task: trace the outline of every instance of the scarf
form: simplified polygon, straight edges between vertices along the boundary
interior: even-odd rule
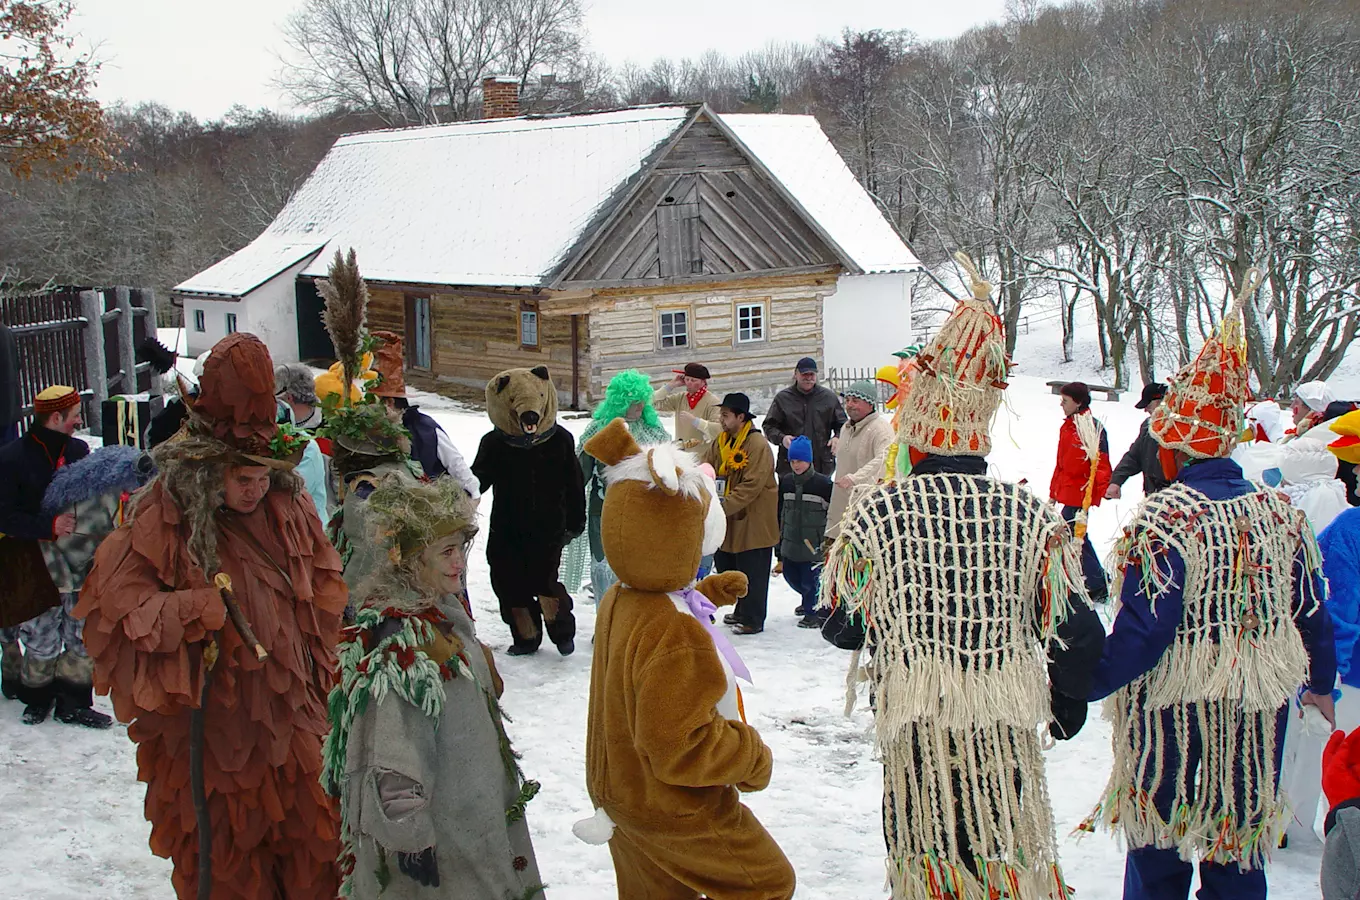
[[[690,410],[694,410],[699,402],[707,392],[706,386],[694,393],[687,393],[686,397]]]
[[[720,459],[719,475],[726,475],[733,471],[743,469],[748,461],[748,455],[741,449],[751,430],[752,423],[749,419],[735,438],[725,431],[721,432],[718,437],[718,444]]]

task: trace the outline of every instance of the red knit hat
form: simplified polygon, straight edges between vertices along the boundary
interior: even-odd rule
[[[35,398],[34,405],[34,415],[39,418],[77,406],[81,403],[81,396],[74,388],[64,385],[53,385],[41,391]]]
[[[1149,428],[1154,439],[1167,453],[1179,451],[1191,457],[1203,459],[1225,457],[1238,445],[1244,426],[1244,407],[1249,395],[1243,308],[1260,284],[1261,272],[1253,267],[1247,272],[1232,309],[1192,362],[1171,379],[1164,400],[1152,417]]]

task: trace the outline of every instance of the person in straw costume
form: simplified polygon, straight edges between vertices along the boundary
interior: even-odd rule
[[[1265,861],[1289,815],[1277,783],[1288,702],[1305,682],[1303,701],[1334,722],[1331,691],[1337,670],[1318,547],[1304,516],[1282,494],[1245,480],[1230,455],[1241,434],[1248,387],[1243,308],[1260,279],[1251,269],[1231,311],[1195,359],[1174,378],[1150,425],[1171,486],[1146,499],[1116,544],[1113,556],[1117,613],[1088,699],[1110,698],[1105,710],[1113,725],[1114,766],[1104,797],[1082,829],[1101,823],[1122,834],[1127,845],[1125,900],[1187,898],[1197,859],[1203,897],[1245,899],[1266,897]]]
[[[263,343],[251,333],[236,333],[215,344],[181,434],[153,451],[160,474],[135,497],[127,521],[101,544],[74,614],[85,618],[84,638],[94,664],[95,688],[112,698],[115,713],[137,745],[138,778],[147,784],[145,806],[152,852],[173,861],[172,883],[179,898],[270,900],[334,897],[337,889],[338,816],[321,786],[321,744],[327,731],[326,696],[334,680],[339,623],[347,598],[340,560],[291,466],[301,457],[300,437],[277,422],[272,361]]]
[[[853,496],[823,574],[823,605],[833,609],[822,635],[844,649],[874,645],[873,686],[878,748],[884,771],[883,809],[889,883],[894,900],[1028,900],[1071,896],[1059,867],[1039,734],[1044,725],[1058,738],[1072,737],[1084,722],[1090,671],[1099,657],[1104,630],[1083,596],[1079,555],[1058,512],[1022,487],[986,477],[990,427],[1003,396],[1009,367],[1002,324],[990,300],[990,287],[961,253],[958,259],[972,277],[973,297],[961,300],[932,342],[916,357],[917,372],[901,407],[900,427],[911,457],[911,472],[894,481],[862,489]]]

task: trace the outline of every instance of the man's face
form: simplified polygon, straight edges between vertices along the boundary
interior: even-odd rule
[[[1309,414],[1311,410],[1305,402],[1298,398],[1294,398],[1291,403],[1291,411],[1293,422],[1296,426],[1302,422]]]
[[[69,435],[73,435],[76,430],[82,425],[82,407],[78,405],[69,409],[55,413],[49,418],[46,425],[49,429]]]
[[[1072,416],[1080,409],[1079,404],[1073,399],[1065,395],[1061,395],[1060,400],[1061,407],[1065,416]]]
[[[811,392],[817,383],[817,372],[814,370],[796,372],[796,382],[800,390],[806,393]]]
[[[683,376],[686,391],[691,394],[697,393],[705,388],[707,383],[705,379],[689,376]]]
[[[1151,417],[1162,404],[1164,398],[1155,398],[1150,401],[1145,409],[1148,416]]]
[[[862,398],[855,396],[845,396],[843,403],[847,415],[852,422],[858,422],[868,415],[874,410],[874,406],[870,403]]]
[[[264,466],[232,466],[227,469],[225,477],[225,492],[224,505],[235,512],[246,514],[253,512],[268,492],[270,485],[270,469]]]
[[[724,431],[730,435],[734,435],[738,434],[746,421],[745,416],[723,407],[720,411],[719,422]]]

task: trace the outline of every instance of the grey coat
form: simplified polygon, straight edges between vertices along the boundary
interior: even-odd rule
[[[486,694],[492,683],[490,670],[478,645],[473,624],[457,598],[447,597],[439,604],[465,645],[464,654],[478,682],[457,676],[445,682],[445,703],[437,721],[390,691],[356,719],[348,741],[343,811],[357,839],[353,898],[360,900],[542,900],[541,880],[525,818],[507,824],[506,811],[518,797],[517,783],[503,761],[498,730]],[[439,887],[424,887],[399,870],[396,853],[415,852],[434,846],[441,882]],[[377,883],[384,847],[389,880],[385,890]]]

